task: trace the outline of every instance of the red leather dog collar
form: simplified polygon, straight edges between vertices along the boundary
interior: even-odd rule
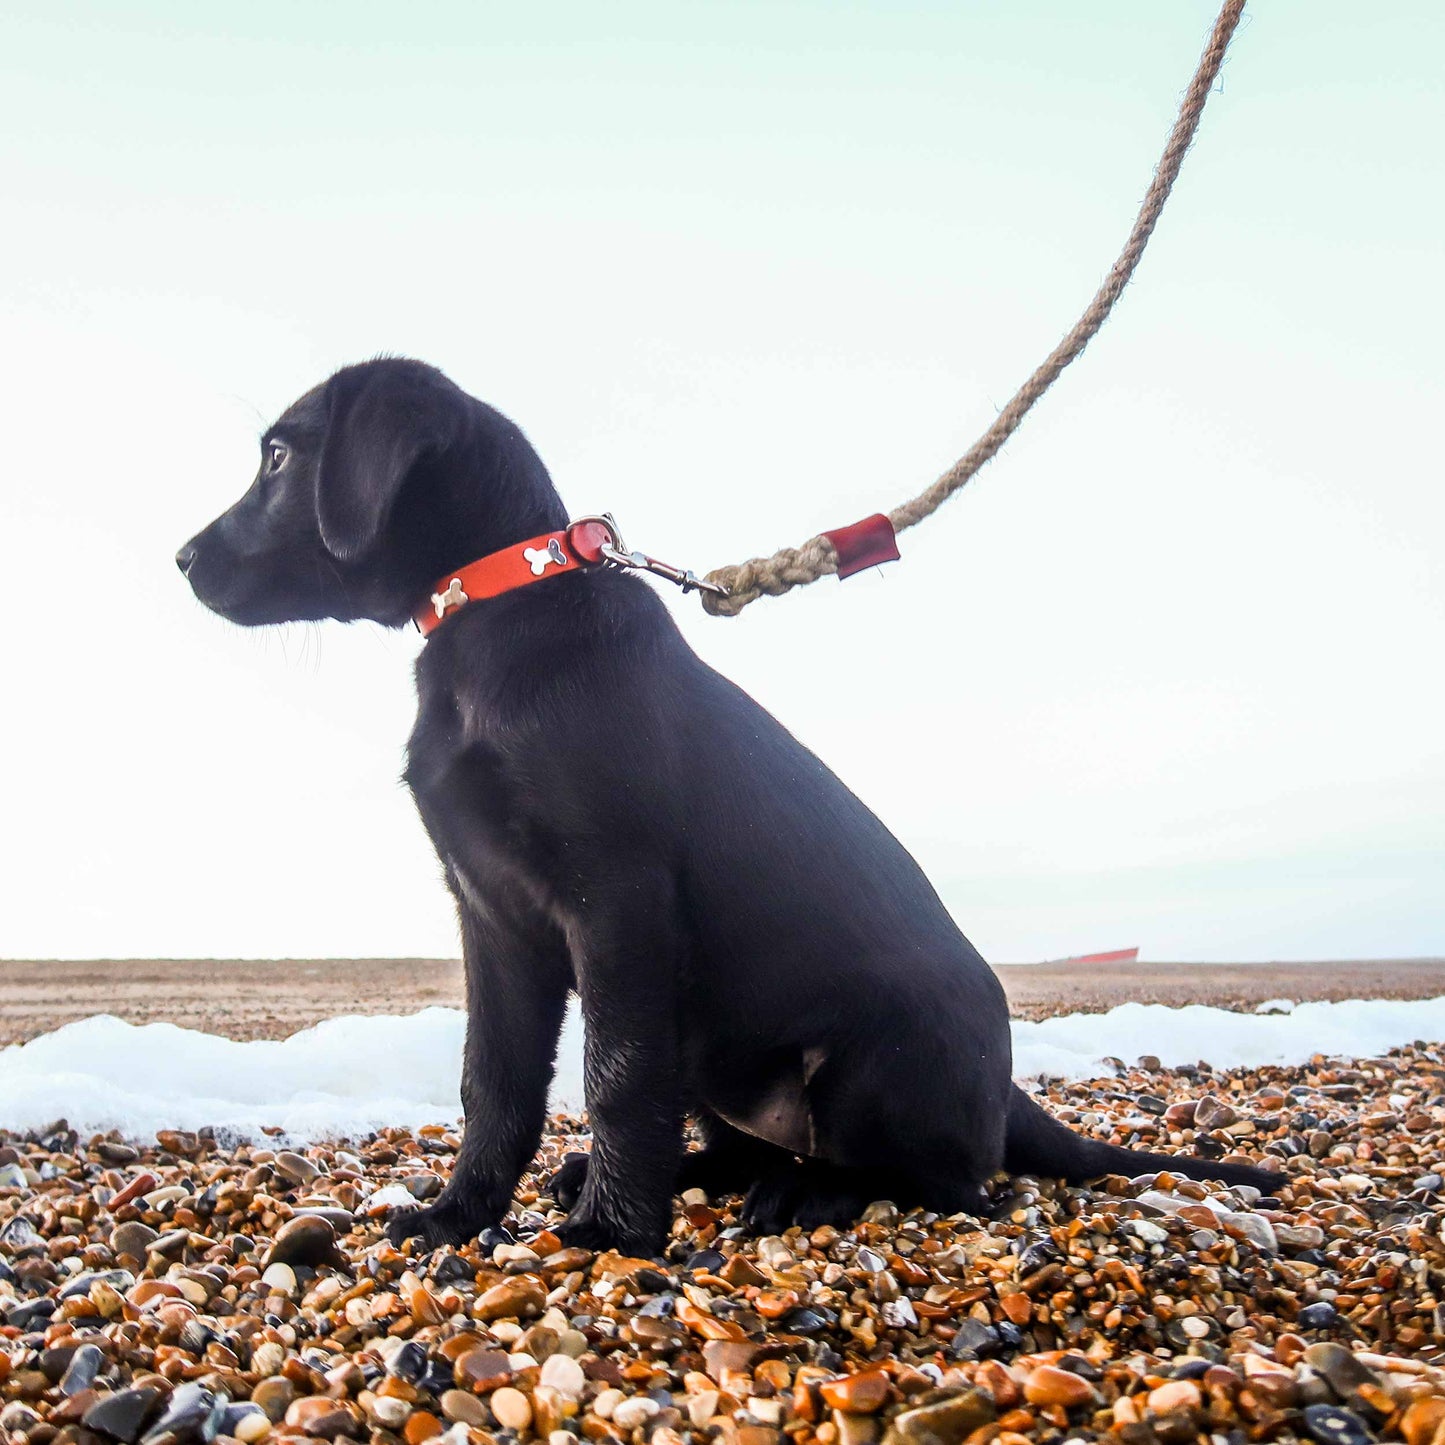
[[[426,636],[449,615],[471,601],[494,597],[563,573],[600,563],[603,559],[602,547],[614,538],[603,522],[586,519],[495,552],[439,578],[429,602],[415,613],[416,626]]]

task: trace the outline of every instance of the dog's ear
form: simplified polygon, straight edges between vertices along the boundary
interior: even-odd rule
[[[444,376],[427,368],[380,363],[346,368],[327,382],[328,421],[317,478],[317,514],[323,544],[339,561],[355,561],[376,542],[409,475],[424,457],[442,452],[454,441],[461,423],[461,394]]]

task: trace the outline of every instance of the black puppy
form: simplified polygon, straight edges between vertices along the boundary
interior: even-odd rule
[[[461,1087],[467,1124],[452,1180],[435,1205],[392,1219],[393,1238],[456,1243],[499,1223],[538,1144],[568,991],[581,996],[593,1153],[558,1186],[579,1196],[560,1234],[567,1243],[651,1253],[664,1241],[675,1186],[750,1190],[744,1217],[759,1231],[846,1220],[880,1197],[951,1211],[980,1209],[983,1182],[1000,1168],[1072,1179],[1159,1169],[1269,1188],[1271,1175],[1251,1168],[1133,1152],[1073,1135],[1011,1084],[1009,1018],[1002,989],[901,844],[818,759],[750,698],[697,659],[648,585],[612,567],[555,566],[545,580],[452,610],[431,635],[416,665],[420,706],[405,773],[458,904],[468,987],[468,1029]],[[242,499],[181,549],[176,560],[203,603],[245,625],[327,617],[405,626],[450,570],[568,524],[544,465],[515,425],[427,366],[402,359],[350,366],[301,398],[263,436],[261,470]],[[683,1127],[691,1114],[705,1145],[683,1161]]]

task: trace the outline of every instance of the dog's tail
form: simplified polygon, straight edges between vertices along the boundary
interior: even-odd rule
[[[1059,1178],[1078,1184],[1110,1173],[1131,1176],[1163,1170],[1195,1180],[1217,1180],[1229,1184],[1246,1184],[1269,1195],[1281,1180],[1280,1174],[1250,1165],[1217,1163],[1198,1156],[1161,1154],[1134,1150],[1081,1136],[1053,1117],[1015,1085],[1009,1098],[1004,1166],[1009,1173]]]

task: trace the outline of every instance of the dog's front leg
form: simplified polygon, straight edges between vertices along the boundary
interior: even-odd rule
[[[663,1247],[670,1222],[670,1205],[681,1156],[685,1107],[679,1071],[678,996],[681,950],[672,882],[651,874],[617,886],[605,906],[589,892],[587,918],[576,966],[585,1030],[584,1079],[594,1143],[581,1194],[567,1221],[555,1231],[565,1243],[590,1248],[614,1248],[637,1255],[651,1256]]]
[[[545,1119],[546,1102],[571,977],[570,964],[560,931],[535,915],[514,917],[490,909],[484,914],[462,904],[461,913],[468,1010],[461,1090],[466,1125],[450,1182],[432,1206],[395,1214],[386,1229],[395,1244],[419,1236],[427,1247],[461,1243],[500,1223],[509,1209],[519,1177],[537,1151]]]

